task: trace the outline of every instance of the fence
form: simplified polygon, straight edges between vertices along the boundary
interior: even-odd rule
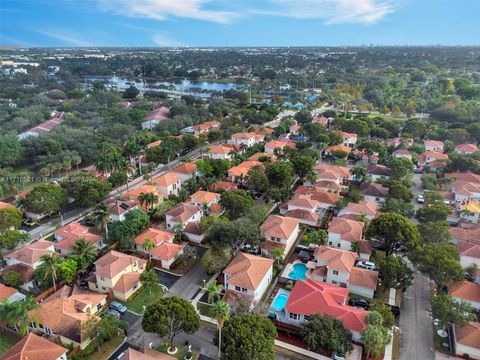
[[[52,287],[48,289],[40,294],[35,298],[36,302],[40,302],[51,295],[55,292],[56,292],[53,286]],[[63,281],[61,281],[56,288],[57,291],[61,289],[65,284],[65,282]]]

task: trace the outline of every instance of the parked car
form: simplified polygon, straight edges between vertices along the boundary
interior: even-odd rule
[[[331,359],[336,360],[345,360],[345,357],[340,355],[336,352],[335,351],[332,355]]]
[[[30,218],[28,218],[23,220],[23,224],[27,226],[34,226],[38,224],[38,222]]]
[[[349,305],[356,307],[360,307],[366,310],[369,310],[370,306],[368,301],[362,298],[352,298],[348,300]]]
[[[423,195],[418,195],[417,198],[417,200],[416,200],[418,204],[424,204],[424,199]]]
[[[356,263],[356,266],[359,267],[370,270],[375,270],[376,268],[375,264],[371,262],[367,261],[360,261]]]
[[[128,310],[126,306],[118,302],[114,301],[113,300],[109,306],[110,309],[113,309],[122,314],[126,312]]]
[[[391,305],[387,304],[390,307],[392,314],[396,315],[394,316],[399,316],[400,314],[400,309],[399,307],[395,305]]]
[[[121,313],[114,309],[110,308],[108,308],[105,312],[105,314],[108,314],[116,318],[120,318],[121,314]]]

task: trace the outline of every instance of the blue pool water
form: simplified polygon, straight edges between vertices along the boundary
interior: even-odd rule
[[[298,263],[293,265],[293,271],[289,273],[288,277],[294,280],[306,280],[307,276],[306,277],[307,267],[305,264],[301,263]]]
[[[280,312],[283,311],[288,300],[288,295],[284,293],[280,294],[278,294],[275,298],[270,308],[271,310]]]

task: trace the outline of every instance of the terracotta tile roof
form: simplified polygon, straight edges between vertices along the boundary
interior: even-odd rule
[[[348,154],[352,151],[352,148],[348,146],[340,145],[331,145],[333,146],[328,146],[325,150],[326,152],[330,152],[330,153],[334,151],[342,151]]]
[[[469,322],[466,326],[462,327],[455,326],[455,334],[456,342],[460,344],[478,349],[480,349],[480,323],[476,322]]]
[[[28,283],[34,279],[34,270],[32,267],[19,263],[5,267],[2,271],[2,275],[4,273],[12,272],[16,272],[20,274],[24,283],[24,284]]]
[[[313,170],[320,176],[322,172],[326,171],[330,171],[337,174],[339,178],[340,177],[348,177],[350,174],[350,170],[348,167],[336,165],[320,162],[313,167]]]
[[[1,360],[56,360],[61,356],[67,352],[67,349],[30,332],[23,338],[0,357]]]
[[[315,258],[318,263],[326,263],[327,268],[343,272],[351,272],[356,260],[357,256],[354,252],[333,248],[327,246],[321,245],[315,249],[314,254]]]
[[[199,222],[189,222],[185,227],[183,231],[184,233],[196,235],[202,235],[203,233],[200,227],[200,226]]]
[[[11,208],[15,208],[15,206],[11,204],[1,201],[0,202],[0,209]]]
[[[349,289],[309,279],[305,280],[297,280],[290,294],[285,308],[290,313],[310,315],[317,314],[322,314],[332,316],[342,321],[345,327],[353,331],[361,332],[366,325],[365,318],[367,311],[348,306],[344,304],[348,296]]]
[[[270,237],[274,237],[284,239],[288,239],[291,235],[299,225],[299,220],[291,218],[274,215],[269,215],[265,221],[260,227],[265,236]]]
[[[430,168],[443,168],[447,166],[447,162],[442,160],[437,160],[439,161],[433,161],[429,163]]]
[[[200,190],[190,196],[192,204],[193,203],[195,203],[208,204],[216,200],[217,202],[220,198],[220,195],[217,193]]]
[[[332,181],[328,181],[324,180],[325,181],[317,181],[314,185],[316,189],[323,190],[329,190],[340,191],[342,188],[343,187],[339,184]]]
[[[266,251],[269,252],[273,251],[275,249],[281,249],[285,250],[286,249],[286,245],[282,243],[275,242],[268,240],[266,241],[264,241],[261,245],[261,249]]]
[[[57,254],[52,250],[55,243],[45,240],[39,240],[25,245],[14,251],[10,253],[5,256],[6,259],[15,259],[22,262],[26,264],[32,265],[39,261],[42,255],[51,254]]]
[[[432,158],[439,160],[446,160],[448,159],[448,155],[440,152],[434,151],[427,151],[422,155],[426,155],[424,156]]]
[[[472,153],[478,151],[478,149],[477,145],[473,144],[460,144],[455,146],[455,148],[457,152],[461,152]]]
[[[471,257],[480,259],[480,238],[476,238],[476,240],[479,240],[479,243],[475,243],[462,241],[458,241],[456,245],[460,255],[461,256]]]
[[[367,240],[360,240],[359,242],[358,240],[360,247],[360,252],[366,254],[372,254],[373,250],[373,246],[371,242]]]
[[[170,172],[165,174],[164,174],[159,177],[152,180],[151,181],[152,183],[157,185],[160,186],[168,186],[176,183],[180,181],[180,178],[176,175]]]
[[[179,222],[183,223],[189,219],[195,214],[202,211],[201,210],[197,205],[195,205],[188,203],[180,203],[174,207],[169,210],[166,214],[168,216],[172,216],[171,221],[175,222]]]
[[[467,196],[472,196],[473,194],[480,193],[480,183],[476,183],[461,181],[456,181],[452,186],[452,192],[453,192],[460,195]]]
[[[17,290],[11,287],[7,286],[3,284],[0,284],[0,302],[1,302],[6,299],[10,298],[10,297],[18,292]]]
[[[357,241],[361,240],[363,233],[363,228],[364,224],[358,221],[335,217],[330,223],[328,227],[328,232],[332,233],[339,234],[342,240],[351,241]]]
[[[131,272],[121,275],[121,276],[118,280],[113,287],[113,290],[125,293],[132,289],[134,285],[138,284],[140,281],[140,273],[136,272]]]
[[[105,204],[108,210],[111,215],[121,215],[127,212],[133,208],[137,207],[137,205],[134,201],[130,200],[125,201],[114,199],[110,199],[112,200],[108,200]]]
[[[130,265],[136,261],[139,267],[143,266],[146,262],[146,261],[137,257],[128,255],[112,250],[94,262],[96,268],[95,275],[104,277],[110,279],[112,279]]]
[[[391,170],[387,167],[383,165],[376,164],[372,164],[368,166],[367,170],[367,174],[369,174],[381,176],[390,176]]]
[[[321,191],[317,191],[316,193],[311,196],[312,199],[317,201],[322,204],[335,205],[338,200],[342,198],[342,196],[338,194],[334,193],[330,193]]]
[[[449,292],[452,297],[462,299],[466,301],[476,302],[480,302],[480,285],[476,284],[477,283],[467,281],[463,281],[463,282],[459,284],[452,287]]]
[[[158,108],[153,110],[145,117],[145,121],[153,120],[157,121],[161,121],[167,119],[167,117],[170,111],[169,108],[165,107],[166,106],[162,106]]]
[[[138,199],[141,193],[152,193],[158,196],[160,197],[158,198],[163,198],[163,195],[159,193],[154,185],[144,185],[140,187],[121,194],[121,197],[129,199],[136,202],[138,204],[139,204]]]
[[[409,156],[407,155],[411,155],[413,154],[409,151],[404,149],[399,149],[393,152],[394,155],[404,155]]]
[[[175,257],[183,250],[184,246],[178,244],[166,242],[164,242],[164,243],[150,250],[150,254],[154,256],[158,257],[162,260],[168,261]]]
[[[153,228],[149,228],[145,230],[134,239],[135,244],[142,245],[147,237],[152,239],[154,244],[157,246],[165,242],[172,242],[175,236],[173,233],[160,229]]]
[[[357,267],[353,267],[349,277],[349,282],[350,284],[370,289],[375,290],[377,287],[378,276],[378,272],[366,269],[364,269]]]
[[[64,239],[55,242],[55,248],[67,250],[72,250],[74,246],[76,241],[80,239],[84,239],[91,244],[94,244],[102,239],[102,237],[98,235],[90,233],[88,227],[82,225],[78,222],[73,222],[53,232],[54,234],[62,237]]]
[[[365,185],[361,187],[361,191],[365,194],[364,195],[376,197],[386,197],[388,194],[388,188],[384,187],[380,184],[376,183],[373,183],[369,184],[365,184]]]
[[[173,173],[188,174],[193,174],[197,171],[197,167],[195,163],[191,162],[185,162],[176,167],[172,170]]]
[[[125,360],[174,360],[177,358],[160,352],[148,349],[144,349],[143,353],[139,351],[133,349],[129,347],[123,354],[123,356],[118,359]]]
[[[372,201],[367,201],[363,200],[358,203],[354,203],[352,202],[348,203],[346,207],[342,209],[339,213],[339,216],[348,214],[359,215],[363,214],[367,216],[375,216],[377,213],[378,205],[376,202]]]
[[[272,268],[274,260],[245,253],[239,252],[224,270],[224,274],[228,276],[227,282],[231,284],[252,290],[256,290],[267,273]]]
[[[340,131],[340,132],[344,138],[345,139],[354,139],[352,138],[356,139],[358,137],[357,134],[353,133],[351,133]]]
[[[427,146],[443,147],[444,145],[445,144],[441,141],[431,140],[424,140],[424,145]]]
[[[296,144],[292,141],[284,140],[271,140],[265,144],[265,148],[275,149],[278,148],[283,149],[285,146],[293,148],[296,148]]]
[[[210,148],[209,153],[214,154],[225,154],[227,155],[231,153],[232,152],[232,148],[222,145],[211,145]]]
[[[222,181],[218,181],[214,183],[210,186],[210,188],[213,192],[214,191],[226,190],[237,189],[237,184],[233,183],[234,182]]]
[[[445,173],[445,177],[450,178],[454,178],[459,181],[462,181],[476,183],[480,183],[480,175],[475,174],[470,172],[456,172],[452,173]]]
[[[316,213],[301,209],[294,209],[296,210],[291,210],[286,213],[285,216],[301,220],[305,220],[317,224],[320,220],[320,216]]]
[[[253,132],[240,132],[232,135],[232,139],[243,140],[247,140],[253,138],[255,138],[256,134]]]
[[[250,169],[256,166],[263,168],[263,164],[261,162],[257,161],[244,161],[238,165],[233,167],[228,170],[228,175],[231,176],[235,176],[237,177],[242,175],[245,176],[247,175]]]
[[[157,146],[161,145],[162,141],[161,140],[157,140],[157,141],[152,142],[146,145],[148,146],[145,146],[149,149],[150,149]]]
[[[449,231],[451,235],[453,240],[469,242],[472,242],[480,244],[480,224],[467,224],[462,224],[458,227],[449,227]]]
[[[259,160],[263,157],[269,158],[271,162],[273,162],[277,159],[275,155],[271,153],[260,152],[252,155],[246,160],[251,161],[261,161]]]
[[[95,293],[83,290],[77,287],[72,287],[65,286],[44,300],[37,309],[30,311],[31,315],[35,318],[38,323],[48,327],[56,333],[76,342],[80,343],[84,341],[88,338],[86,331],[82,330],[82,325],[92,316],[98,319],[98,317],[91,314],[96,312],[97,305],[106,299],[108,295]],[[90,313],[87,308],[90,308],[93,313]]]
[[[292,199],[287,202],[287,205],[292,206],[301,207],[306,209],[310,209],[313,211],[317,209],[318,205],[318,201],[315,200],[306,195],[297,194]]]
[[[221,206],[221,205],[217,203],[213,203],[208,209],[211,214],[221,214],[225,211],[224,210]]]

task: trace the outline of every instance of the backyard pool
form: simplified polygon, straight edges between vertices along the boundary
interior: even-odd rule
[[[307,276],[306,277],[307,267],[305,264],[301,263],[297,263],[293,265],[293,271],[291,271],[288,275],[289,278],[295,280],[306,280]]]
[[[271,305],[270,310],[278,312],[280,312],[284,309],[289,297],[287,293],[278,293]]]

